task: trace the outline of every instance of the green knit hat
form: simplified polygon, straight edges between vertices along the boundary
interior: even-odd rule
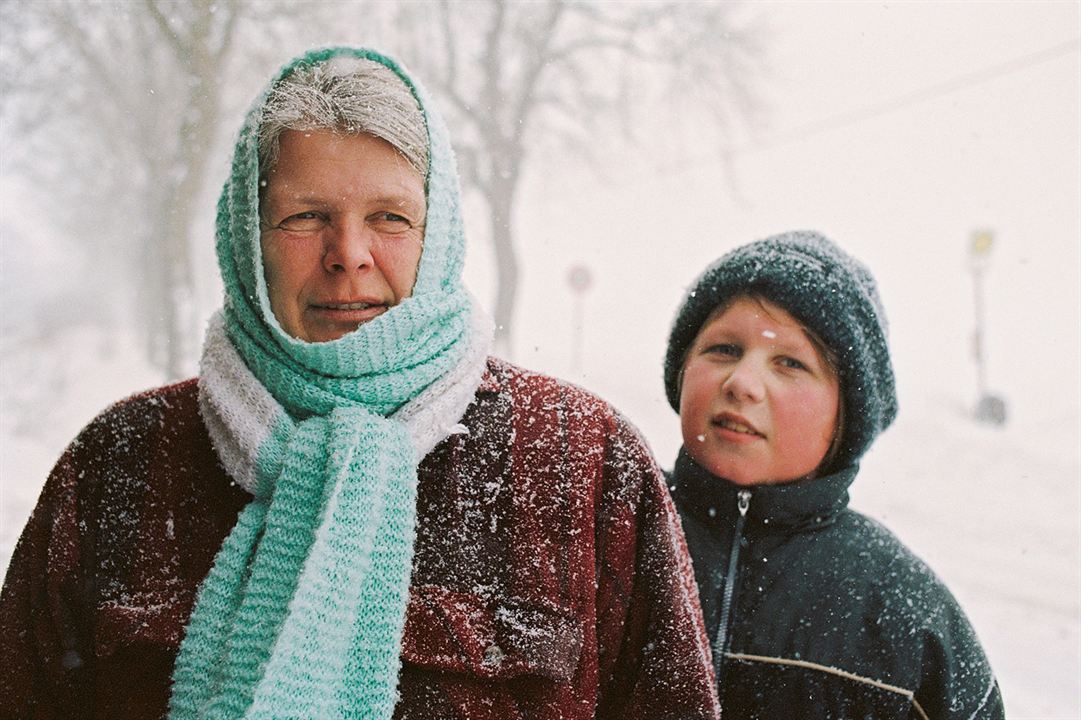
[[[673,322],[664,367],[665,392],[672,407],[679,412],[680,378],[685,355],[710,313],[737,295],[754,292],[779,305],[816,334],[836,353],[844,407],[844,426],[839,453],[833,465],[838,468],[858,461],[874,440],[896,418],[897,406],[894,377],[887,344],[887,322],[874,279],[866,267],[818,232],[796,231],[773,236],[735,249],[710,265],[690,288]]]

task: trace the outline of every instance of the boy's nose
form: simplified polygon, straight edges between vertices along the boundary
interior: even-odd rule
[[[328,228],[323,259],[324,268],[329,272],[350,272],[370,267],[374,264],[372,253],[372,232],[365,222],[345,218],[335,227]]]
[[[764,384],[759,371],[753,364],[745,360],[736,364],[727,378],[722,385],[722,391],[729,397],[738,402],[760,402],[764,397]]]

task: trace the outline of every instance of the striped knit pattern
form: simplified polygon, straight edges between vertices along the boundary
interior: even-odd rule
[[[447,134],[420,90],[395,63],[370,51],[334,48],[312,52],[286,66],[274,82],[301,65],[343,55],[370,58],[395,70],[417,96],[428,123],[431,164],[427,180],[428,210],[424,249],[413,296],[339,340],[310,344],[286,335],[271,312],[263,271],[258,232],[257,132],[265,93],[258,99],[240,133],[230,177],[219,201],[217,246],[226,302],[208,329],[200,376],[200,406],[218,455],[232,477],[255,496],[224,543],[199,594],[174,671],[170,718],[390,718],[393,712],[415,533],[417,462],[450,432],[471,400],[482,373],[492,330],[460,283],[464,250],[456,172]]]

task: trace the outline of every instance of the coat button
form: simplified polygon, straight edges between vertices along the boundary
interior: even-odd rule
[[[492,644],[485,649],[484,654],[484,665],[497,666],[501,664],[505,656],[503,651],[497,644]]]

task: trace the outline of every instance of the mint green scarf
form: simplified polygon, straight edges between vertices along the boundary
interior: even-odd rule
[[[172,719],[306,717],[331,718],[390,718],[395,704],[401,639],[412,564],[418,461],[457,423],[481,378],[490,332],[460,282],[464,248],[456,170],[447,132],[423,93],[395,62],[365,49],[333,48],[310,52],[283,68],[274,82],[301,66],[344,54],[378,61],[396,72],[417,96],[428,125],[430,150],[424,247],[412,296],[346,336],[328,343],[307,343],[285,334],[270,309],[259,244],[257,132],[266,91],[256,102],[239,135],[231,172],[217,208],[217,251],[225,289],[225,305],[208,330],[200,376],[200,404],[217,453],[232,477],[254,495],[218,554],[198,596],[176,664],[170,710]]]

